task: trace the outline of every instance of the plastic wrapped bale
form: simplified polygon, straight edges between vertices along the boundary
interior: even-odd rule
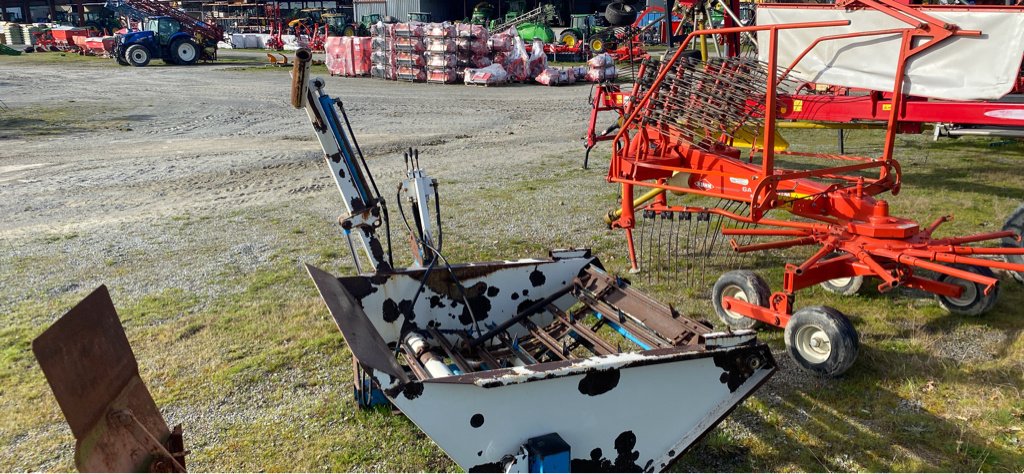
[[[487,28],[482,25],[460,23],[455,26],[455,36],[462,38],[478,38],[486,40],[490,34]]]
[[[535,78],[536,82],[544,85],[553,86],[571,84],[576,83],[576,77],[574,67],[565,68],[547,67]]]
[[[544,72],[547,67],[547,56],[544,50],[544,44],[542,40],[537,39],[533,42],[530,54],[527,61],[527,69],[528,77],[532,79]]]
[[[481,68],[486,67],[496,62],[491,60],[488,56],[484,56],[464,55],[460,53],[457,57],[457,66],[463,68]]]
[[[473,69],[466,69],[464,73],[464,82],[468,85],[496,85],[505,83],[508,79],[508,74],[500,64],[493,64],[485,68]]]
[[[475,56],[483,56],[487,55],[491,52],[489,46],[488,48],[487,40],[479,38],[459,38],[455,40],[455,45],[459,53],[469,53]]]
[[[370,32],[371,36],[376,37],[395,37],[394,30],[395,25],[381,22],[378,22],[370,26]]]
[[[426,41],[426,50],[433,53],[456,53],[456,43],[454,39],[448,38],[428,38]]]
[[[512,51],[513,47],[513,36],[508,33],[499,33],[490,36],[487,41],[488,47],[492,53],[508,53]]]
[[[585,80],[592,82],[614,81],[617,76],[617,71],[615,65],[614,58],[607,53],[603,53],[592,58],[588,61],[588,68],[584,76]]]
[[[504,68],[508,75],[508,80],[514,82],[523,82],[529,79],[529,72],[527,66],[529,57],[525,49],[525,45],[522,39],[518,35],[513,37],[513,47],[511,52],[505,57]]]
[[[352,62],[351,37],[328,37],[325,42],[325,64],[331,76],[338,75],[344,76],[352,74],[351,69]]]
[[[355,76],[368,76],[371,65],[372,40],[368,37],[352,37],[352,46],[353,68]]]
[[[458,78],[457,71],[453,68],[429,68],[427,71],[427,77],[426,82],[433,83],[451,84],[457,82]]]
[[[601,68],[610,66],[614,66],[614,58],[610,54],[606,53],[601,54],[597,55],[588,60],[587,65],[592,68]]]
[[[422,68],[427,64],[423,54],[412,52],[401,51],[396,53],[395,58],[396,58],[395,62],[400,67],[415,67]]]
[[[617,77],[617,70],[615,66],[611,66],[598,68],[589,68],[584,76],[587,81],[594,82],[614,81]]]
[[[451,38],[455,36],[455,26],[446,22],[444,23],[430,23],[425,26],[425,35],[432,38]]]
[[[428,52],[424,54],[426,66],[432,68],[453,68],[459,65],[456,55],[449,53],[442,53]]]
[[[391,80],[393,81],[398,79],[397,72],[397,68],[394,66],[386,64],[382,64],[378,65],[376,64],[371,66],[370,73],[371,77],[386,80]]]
[[[399,66],[397,70],[397,79],[402,81],[415,82],[424,82],[426,79],[426,70],[422,67],[417,67]]]
[[[424,37],[426,34],[426,29],[424,24],[420,22],[409,22],[405,23],[398,23],[394,25],[394,35],[398,37]]]
[[[395,38],[394,43],[394,51],[421,53],[427,49],[423,38],[419,37],[402,37],[400,36]]]

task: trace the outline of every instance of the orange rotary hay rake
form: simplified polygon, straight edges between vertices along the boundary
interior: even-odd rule
[[[877,10],[906,24],[902,27],[828,35],[850,21],[821,21],[695,31],[659,64],[648,63],[645,76],[638,79],[614,143],[608,181],[621,184],[623,206],[612,215],[611,226],[625,229],[632,270],[656,274],[689,273],[713,252],[715,241],[727,241],[736,253],[814,246],[818,248],[804,261],[785,265],[782,289],[771,293],[763,278],[748,270],[726,272],[712,287],[712,301],[719,317],[732,328],[751,328],[761,323],[784,328],[788,353],[804,368],[825,375],[840,375],[851,366],[858,352],[858,335],[842,312],[815,305],[792,311],[796,292],[818,283],[835,292],[854,294],[867,276],[879,279],[881,293],[903,286],[935,294],[944,308],[954,313],[976,315],[991,309],[996,297],[998,280],[991,269],[1024,272],[1024,265],[1003,261],[1024,254],[1024,248],[975,247],[968,245],[1020,236],[1011,231],[992,232],[962,237],[935,237],[937,229],[952,217],[942,216],[927,226],[890,214],[888,203],[876,196],[901,191],[901,168],[893,153],[905,91],[908,60],[955,37],[981,38],[981,32],[962,29],[890,0],[852,0],[839,7]],[[892,105],[880,158],[790,151],[775,144],[779,97],[800,84],[789,77],[792,70],[817,45],[835,40],[897,38],[900,45],[892,93]],[[684,50],[695,36],[711,34],[733,34],[745,32],[767,35],[767,49],[758,60],[740,57],[696,59]],[[788,64],[778,62],[778,34],[798,29],[824,32]],[[754,131],[758,137],[750,151],[735,146],[741,130]],[[784,157],[789,162],[812,162],[822,164],[805,169],[784,168],[775,159]],[[694,237],[679,229],[701,229],[712,232],[711,239]],[[786,210],[793,218],[766,217],[773,210]],[[672,195],[686,196],[690,205],[669,203]],[[636,187],[654,188],[638,200],[633,193]],[[700,196],[719,200],[714,205],[699,206]]]

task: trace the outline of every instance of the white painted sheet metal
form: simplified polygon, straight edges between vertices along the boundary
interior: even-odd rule
[[[922,12],[966,30],[981,30],[982,37],[953,37],[912,58],[908,64],[907,92],[914,96],[954,100],[988,100],[1000,98],[1010,92],[1018,76],[1024,51],[1024,10],[974,11],[922,8]],[[899,35],[885,35],[827,41],[816,46],[795,69],[793,75],[800,80],[850,87],[884,91],[892,91],[901,39]],[[909,26],[880,12],[868,9],[851,11],[833,8],[774,7],[757,9],[757,25],[840,20],[851,20],[851,25],[842,27],[784,30],[779,33],[779,62],[782,67],[788,66],[804,49],[820,36],[908,27]],[[760,60],[767,61],[768,33],[760,32],[758,38]]]

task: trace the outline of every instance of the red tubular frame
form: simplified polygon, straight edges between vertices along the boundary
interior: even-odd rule
[[[795,291],[824,281],[853,276],[873,276],[881,279],[880,291],[906,286],[956,298],[963,292],[960,286],[915,275],[914,269],[928,270],[983,286],[987,295],[998,281],[992,278],[949,265],[970,265],[1024,272],[1024,265],[974,258],[965,255],[1024,255],[1024,249],[988,249],[965,247],[960,244],[1017,236],[1009,232],[996,232],[956,238],[932,239],[932,234],[948,217],[939,218],[924,230],[914,221],[889,215],[887,202],[872,197],[885,192],[898,193],[901,183],[900,165],[893,157],[895,138],[908,105],[919,102],[904,95],[905,66],[910,58],[954,36],[979,36],[982,32],[961,30],[893,0],[840,0],[837,5],[873,8],[908,24],[907,28],[829,35],[816,39],[779,75],[777,42],[780,30],[847,26],[849,21],[830,21],[699,30],[688,35],[674,55],[666,61],[645,94],[636,98],[624,111],[625,121],[614,139],[613,155],[607,179],[622,186],[622,213],[611,225],[626,230],[632,270],[639,270],[631,232],[635,223],[634,186],[641,186],[682,193],[721,198],[750,204],[750,215],[743,216],[723,209],[668,206],[665,192],[644,209],[655,212],[702,212],[717,214],[734,221],[776,227],[765,229],[721,229],[723,236],[777,236],[785,239],[743,246],[729,242],[737,253],[820,244],[821,248],[800,265],[787,265],[782,291],[772,294],[768,308],[725,297],[723,307],[769,324],[785,326],[789,320]],[[892,91],[888,94],[887,127],[882,156],[875,158],[775,151],[774,142],[777,118],[791,116],[792,98],[779,97],[777,87],[812,48],[824,41],[857,37],[901,34],[901,44]],[[769,72],[764,108],[764,126],[759,148],[755,145],[748,160],[724,140],[698,150],[686,137],[664,125],[641,121],[670,71],[675,67],[688,44],[697,36],[715,34],[736,34],[745,32],[763,32],[768,35],[767,68]],[[780,169],[775,166],[775,153],[851,162],[855,163],[809,170]],[[763,218],[766,212],[785,205],[791,213],[817,221],[812,223]],[[868,179],[846,173],[879,167],[878,178]],[[667,183],[673,173],[688,173],[687,186]],[[824,178],[846,182],[834,185],[814,180]],[[842,253],[841,257],[827,258],[833,252]]]

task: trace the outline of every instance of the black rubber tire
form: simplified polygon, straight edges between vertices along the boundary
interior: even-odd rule
[[[569,29],[561,32],[558,39],[558,44],[566,45],[566,37],[573,37],[573,47],[580,45],[582,40],[582,36],[577,32],[573,30]]]
[[[723,308],[722,299],[725,295],[736,298],[740,294],[748,303],[764,307],[769,307],[770,291],[765,281],[757,273],[747,270],[735,270],[723,274],[715,283],[712,290],[712,302],[719,319],[731,329],[754,329],[762,325],[760,321],[727,311]]]
[[[120,56],[115,56],[116,62],[120,65],[125,66],[129,66],[129,63],[126,61]]]
[[[605,10],[605,19],[613,26],[630,26],[636,21],[637,15],[637,10],[633,5],[622,2],[615,2],[608,4]]]
[[[589,39],[589,45],[590,49],[593,54],[599,54],[604,53],[607,49],[607,45],[603,37],[596,36]]]
[[[948,275],[940,274],[937,279],[940,282],[956,284],[964,288],[964,292],[961,297],[955,299],[940,295],[936,295],[940,305],[952,314],[967,316],[977,316],[988,312],[995,304],[998,297],[999,289],[998,285],[987,295],[983,294],[984,287],[979,284],[962,280]],[[988,268],[968,265],[953,265],[953,267],[976,274],[992,278],[996,278],[995,274]]]
[[[125,52],[124,56],[129,65],[136,67],[144,67],[148,65],[151,59],[150,52],[144,46],[138,45],[131,45]]]
[[[810,306],[796,311],[785,328],[784,337],[787,351],[792,359],[805,370],[822,376],[836,377],[846,372],[856,360],[859,352],[859,336],[846,316],[833,308],[822,306]],[[816,347],[811,347],[812,344],[822,342],[823,335],[829,347],[827,352],[821,351]]]
[[[1009,230],[1019,234],[1024,234],[1024,203],[1007,219],[1002,230]],[[1002,247],[1013,248],[1017,248],[1024,247],[1024,243],[1015,241],[1013,238],[1007,237],[1002,240]],[[1020,255],[1006,255],[1006,261],[1017,264],[1024,264],[1024,256]],[[1017,272],[1011,271],[1009,272],[1017,282],[1024,284],[1024,272]]]
[[[170,62],[179,65],[192,65],[199,61],[202,50],[199,45],[190,39],[184,38],[179,38],[170,45]],[[184,55],[181,49],[184,47],[192,47],[192,55],[188,56]]]

